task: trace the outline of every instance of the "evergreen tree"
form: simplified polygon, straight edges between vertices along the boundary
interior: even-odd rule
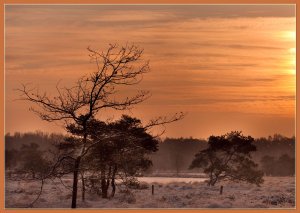
[[[203,168],[205,173],[209,175],[209,180],[208,185],[214,186],[218,181],[224,180],[239,181],[244,181],[255,184],[259,186],[263,181],[263,172],[257,169],[258,165],[252,161],[250,153],[256,151],[256,147],[253,144],[254,139],[250,136],[245,137],[239,132],[235,131],[219,136],[210,136],[208,142],[208,148],[199,152],[195,156],[195,158],[192,162],[190,168]]]

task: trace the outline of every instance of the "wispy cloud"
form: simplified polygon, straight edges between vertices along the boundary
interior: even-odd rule
[[[133,42],[144,48],[144,58],[150,60],[151,70],[145,77],[139,88],[151,90],[153,94],[152,98],[143,104],[145,108],[159,104],[162,111],[168,111],[179,106],[193,112],[195,116],[208,111],[225,114],[230,112],[247,113],[261,112],[265,114],[294,117],[295,77],[294,69],[295,51],[291,51],[295,46],[295,5],[180,5],[152,5],[148,6],[142,5],[113,6],[109,5],[52,6],[32,5],[6,5],[5,30],[6,42],[6,88],[7,96],[12,98],[16,96],[12,89],[17,87],[16,82],[29,81],[37,82],[50,88],[49,79],[53,82],[63,77],[65,82],[69,84],[78,77],[95,69],[94,64],[90,63],[86,48],[90,46],[97,49],[106,49],[109,43],[120,43]],[[8,114],[12,115],[16,109],[12,102],[7,102]],[[123,89],[123,95],[132,94],[137,88]],[[15,129],[12,125],[9,129]]]

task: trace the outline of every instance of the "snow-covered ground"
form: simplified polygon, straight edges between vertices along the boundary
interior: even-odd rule
[[[184,177],[186,178],[180,177],[138,177],[138,181],[142,183],[143,182],[149,184],[153,183],[154,182],[162,184],[167,184],[175,182],[193,183],[196,182],[203,182],[208,179],[206,178],[196,178]]]
[[[78,208],[295,208],[295,177],[265,177],[265,183],[260,187],[243,183],[221,183],[225,187],[221,196],[219,192],[220,185],[210,187],[204,182],[185,182],[149,183],[148,179],[145,184],[150,188],[135,190],[133,189],[129,192],[124,191],[118,186],[115,197],[111,199],[103,199],[95,194],[87,193],[85,202],[81,202],[81,193],[80,188],[78,194]],[[6,201],[6,208],[22,208],[27,207],[30,202],[35,199],[40,187],[39,182],[33,181],[17,181],[7,180],[6,183],[5,197]],[[48,180],[44,187],[43,193],[38,201],[34,205],[35,208],[69,208],[71,203],[71,190],[67,189],[58,181],[54,181]],[[151,185],[154,184],[154,196],[151,192]],[[66,184],[71,185],[71,180],[67,180]]]

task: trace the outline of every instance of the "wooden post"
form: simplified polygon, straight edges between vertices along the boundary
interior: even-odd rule
[[[154,185],[152,185],[152,195],[154,195]]]
[[[224,193],[223,192],[223,185],[221,185],[220,190],[220,194]]]

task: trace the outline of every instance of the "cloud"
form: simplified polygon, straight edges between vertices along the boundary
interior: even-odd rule
[[[294,5],[200,5],[172,5],[160,6],[156,5],[116,6],[110,5],[62,6],[6,5],[6,27],[5,31],[6,41],[6,89],[12,98],[17,95],[11,91],[16,87],[16,82],[31,81],[43,85],[51,92],[51,84],[61,79],[69,83],[80,76],[95,70],[95,65],[90,62],[86,48],[90,46],[96,49],[105,50],[109,43],[120,43],[133,42],[144,48],[144,58],[150,61],[151,72],[146,74],[143,81],[134,88],[119,89],[124,96],[132,94],[138,89],[146,89],[152,91],[153,95],[143,106],[158,106],[161,111],[168,111],[176,109],[185,109],[200,114],[204,112],[213,112],[226,113],[230,112],[249,113],[259,112],[266,115],[273,114],[294,116],[295,75],[286,72],[292,68],[291,61],[295,55],[290,49],[295,47],[295,41],[292,37],[282,36],[295,31],[295,22]],[[6,108],[13,116],[13,106],[8,104]]]

